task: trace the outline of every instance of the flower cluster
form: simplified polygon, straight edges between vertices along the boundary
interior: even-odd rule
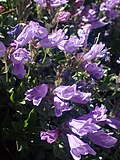
[[[45,140],[50,144],[56,141],[61,137],[66,136],[69,144],[70,152],[74,160],[80,160],[82,155],[97,155],[93,148],[89,145],[89,141],[99,146],[106,148],[112,148],[118,140],[112,136],[112,133],[105,129],[106,124],[114,129],[120,129],[120,118],[111,117],[107,115],[107,111],[106,106],[99,107],[97,106],[93,110],[88,113],[91,109],[90,105],[94,106],[98,104],[95,102],[96,90],[92,86],[93,90],[88,89],[90,85],[98,85],[100,79],[106,76],[106,70],[100,59],[103,55],[107,54],[107,48],[100,38],[100,34],[94,35],[93,32],[97,30],[110,25],[113,19],[117,18],[119,14],[116,7],[120,2],[119,0],[106,0],[98,5],[93,3],[89,5],[85,5],[84,0],[75,0],[71,5],[71,10],[69,4],[70,4],[69,0],[34,0],[34,3],[39,6],[40,11],[47,10],[47,14],[50,14],[51,25],[47,23],[46,15],[42,18],[46,21],[44,25],[34,21],[31,21],[26,24],[17,24],[12,31],[11,29],[8,33],[11,39],[9,47],[6,47],[0,40],[0,56],[2,60],[4,59],[6,65],[7,61],[10,67],[10,75],[13,74],[14,78],[21,79],[26,78],[29,85],[25,92],[24,102],[28,104],[32,104],[35,109],[43,108],[43,114],[53,110],[52,116],[53,116],[57,119],[61,119],[60,124],[50,123],[51,117],[47,120],[47,127],[46,131],[40,131],[40,136],[41,140]],[[70,26],[65,25],[69,22],[76,22]],[[32,76],[36,76],[34,80],[32,80]],[[47,65],[50,70],[46,71]],[[29,75],[32,69],[33,74]],[[39,57],[43,61],[40,63]],[[120,63],[118,59],[116,63]],[[49,77],[47,74],[49,71]]]

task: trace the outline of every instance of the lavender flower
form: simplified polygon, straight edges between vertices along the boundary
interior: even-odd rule
[[[45,132],[41,131],[40,134],[41,140],[47,140],[47,142],[51,144],[52,143],[56,141],[58,137],[58,131],[56,130],[52,130]]]
[[[117,10],[115,10],[115,8],[119,3],[120,5],[120,0],[106,0],[105,2],[101,3],[100,7],[100,11],[105,11],[107,16],[109,17],[107,18],[116,19],[114,18],[118,17],[119,14]]]
[[[49,31],[45,30],[47,29],[39,25],[39,23],[31,21],[30,21],[28,25],[25,27],[17,38],[16,40],[19,46],[23,46],[27,44],[32,38],[36,37],[40,39],[41,39],[47,36],[48,32]]]
[[[50,6],[53,7],[58,7],[69,2],[69,0],[50,0]]]
[[[69,41],[68,39],[64,46],[65,50],[69,53],[71,54],[77,50],[78,48],[82,46],[81,43],[80,39],[76,36],[70,36]]]
[[[104,72],[101,66],[100,68],[97,64],[97,63],[86,62],[84,63],[83,61],[82,65],[85,70],[95,79],[100,79],[104,76]]]
[[[46,95],[48,91],[48,87],[47,84],[42,84],[40,85],[28,90],[25,94],[26,95],[25,99],[29,101],[33,101],[33,105],[34,105],[38,106],[41,102],[42,100]]]
[[[69,12],[62,11],[58,13],[57,16],[56,21],[59,22],[67,22],[71,15],[71,13]]]
[[[13,73],[16,77],[20,79],[24,78],[24,77],[26,73],[26,71],[23,63],[19,62],[21,63],[13,63]]]
[[[10,58],[13,64],[13,74],[19,78],[19,79],[23,78],[26,72],[24,65],[29,59],[30,62],[30,56],[29,58],[30,51],[29,53],[26,49],[21,48],[17,49],[14,53],[11,54]]]
[[[78,32],[77,32],[80,40],[81,46],[87,47],[85,46],[87,46],[87,42],[89,34],[91,29],[91,25],[87,24],[88,25],[83,26],[83,28],[78,30]]]
[[[0,41],[0,57],[4,56],[5,52],[6,52],[6,48],[4,44],[2,44],[4,43]]]
[[[37,3],[38,3],[39,6],[42,7],[46,4],[46,0],[33,0]]]
[[[57,97],[54,97],[54,101],[55,111],[55,115],[58,117],[62,115],[62,112],[67,111],[69,111],[74,108],[71,106],[70,107],[68,102],[65,102],[61,100]]]
[[[65,100],[69,100],[76,103],[85,104],[89,102],[90,101],[91,93],[87,93],[78,91],[76,91],[76,87],[77,87],[75,83],[74,85],[70,86],[62,86],[62,85],[56,88],[53,92],[61,99]]]
[[[61,85],[52,91],[60,98],[66,100],[70,100],[75,92],[76,92],[76,84],[75,84],[71,86],[63,86]]]
[[[86,12],[86,14],[82,16],[82,21],[91,23],[92,22],[97,20],[96,13],[96,11],[92,9],[89,9],[88,7],[88,12]]]
[[[104,17],[102,18],[92,22],[90,25],[91,25],[91,29],[95,29],[100,28],[109,24],[111,22],[107,21],[109,22],[105,22],[106,18],[107,17]]]
[[[101,146],[105,148],[110,148],[114,146],[114,145],[117,141],[118,140],[114,137],[110,136],[110,135],[105,133],[104,131],[100,130],[98,131],[97,131],[93,133],[88,133],[88,135],[87,135],[90,140],[95,144]]]
[[[86,53],[83,57],[84,61],[89,61],[96,58],[97,56],[98,55],[99,55],[101,51],[102,53],[102,51],[105,46],[105,43],[104,45],[101,41],[99,44],[95,44],[91,47],[90,51]]]
[[[59,29],[58,31],[53,33],[50,35],[49,35],[41,40],[40,43],[41,46],[45,48],[51,48],[57,46],[58,44],[59,43],[63,40],[65,35],[63,31],[61,30],[63,29]]]
[[[96,152],[86,143],[85,143],[75,136],[71,134],[67,134],[68,140],[70,147],[70,152],[72,156],[74,159],[74,160],[78,160],[81,159],[81,155],[88,155],[86,154],[96,155]]]
[[[10,58],[13,63],[16,64],[20,63],[25,64],[29,59],[30,61],[30,55],[29,57],[30,52],[28,52],[25,48],[23,49],[24,48],[20,48],[18,49],[14,52],[12,53]]]
[[[119,129],[120,131],[120,118],[111,117],[107,119],[106,122],[108,125],[115,129]]]
[[[79,117],[78,119],[81,120],[86,120],[90,118],[91,118],[93,123],[102,122],[106,121],[107,119],[107,114],[106,113],[107,111],[104,106],[100,107],[96,106],[94,110],[89,113]]]
[[[82,120],[72,119],[69,123],[69,125],[73,133],[74,132],[76,134],[80,135],[78,136],[83,136],[89,134],[87,133],[92,133],[98,130],[99,128],[100,130],[100,126],[97,125],[91,122],[93,121],[92,118],[90,118],[86,120]]]
[[[101,11],[106,10],[111,10],[115,8],[120,2],[120,0],[106,0],[105,2],[101,3],[100,8]]]
[[[21,31],[21,26],[22,25],[18,24],[14,27],[15,28],[9,31],[8,32],[9,36],[12,38],[14,38],[14,36],[18,37],[22,30]]]

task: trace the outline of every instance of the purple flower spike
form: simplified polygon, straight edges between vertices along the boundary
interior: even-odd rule
[[[96,152],[86,143],[85,143],[75,136],[71,134],[72,135],[68,134],[67,133],[68,140],[70,147],[70,152],[74,160],[80,160],[81,159],[81,155],[88,155],[86,154],[96,155]]]
[[[50,0],[50,6],[53,7],[58,7],[69,2],[69,0]]]
[[[6,49],[5,44],[4,46],[3,42],[0,41],[0,57],[4,56]]]
[[[25,99],[29,101],[33,101],[33,105],[34,105],[38,106],[41,102],[41,101],[46,95],[48,91],[48,87],[47,84],[42,84],[40,85],[28,90],[25,94],[26,95]]]
[[[90,133],[88,134],[88,138],[94,143],[97,145],[101,146],[105,148],[110,148],[114,146],[114,145],[117,141],[117,139],[105,133],[104,131],[100,130],[94,133]]]
[[[39,25],[39,23],[31,21],[30,21],[28,25],[24,28],[17,38],[16,40],[19,46],[23,46],[27,44],[32,38],[37,37],[37,38],[41,39],[47,36],[48,35],[48,31],[46,30],[47,29]]]
[[[93,133],[93,132],[98,130],[99,128],[100,130],[100,126],[96,125],[97,124],[92,123],[92,118],[87,119],[89,120],[82,120],[72,119],[69,123],[69,125],[73,133],[74,132],[76,134],[80,135],[78,136],[83,136],[88,134],[89,133]]]
[[[45,132],[41,131],[40,134],[41,140],[47,140],[47,142],[51,144],[52,143],[56,141],[58,137],[58,131],[56,130],[51,130],[47,132]]]
[[[62,112],[67,111],[69,111],[74,108],[71,106],[70,107],[68,102],[65,102],[61,100],[57,97],[54,97],[54,101],[55,111],[55,115],[58,117],[62,115]]]
[[[46,0],[33,0],[41,7],[45,6],[46,2]]]
[[[105,46],[105,44],[102,44],[102,42],[98,44],[94,44],[91,48],[90,51],[83,56],[84,61],[91,61],[91,60],[96,58],[99,53],[100,55],[100,51],[101,53],[102,51]]]

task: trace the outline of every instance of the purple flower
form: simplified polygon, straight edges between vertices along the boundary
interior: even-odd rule
[[[41,39],[47,36],[48,35],[48,31],[46,30],[47,29],[39,25],[39,23],[31,21],[32,22],[28,22],[30,23],[25,27],[17,38],[16,40],[19,46],[23,46],[27,44],[32,38],[36,37],[40,39]]]
[[[106,45],[101,43],[103,42],[98,43],[100,44],[95,44],[91,47],[90,51],[86,53],[83,57],[84,61],[91,61],[91,60],[96,58],[98,54],[99,55],[100,54],[105,46]]]
[[[107,14],[108,18],[114,19],[119,16],[119,14],[117,10],[115,10],[115,8],[119,3],[120,5],[120,0],[106,0],[106,2],[101,3],[100,7],[100,11],[106,11],[106,16]]]
[[[54,90],[53,92],[60,98],[66,100],[70,100],[75,92],[76,92],[76,84],[75,84],[71,86],[65,86],[61,85],[55,89]]]
[[[104,72],[101,66],[100,68],[97,64],[97,63],[86,62],[84,63],[83,61],[82,65],[85,70],[92,76],[92,78],[96,79],[100,79],[104,76]]]
[[[24,78],[24,77],[26,73],[26,71],[23,63],[19,62],[21,63],[13,63],[13,73],[16,77],[20,79]]]
[[[78,32],[77,32],[82,46],[86,47],[87,46],[87,42],[89,34],[91,29],[91,25],[87,24],[84,26],[83,27],[83,28],[78,30]]]
[[[47,84],[42,84],[40,85],[28,90],[25,94],[26,95],[25,99],[29,101],[33,101],[33,105],[34,105],[38,106],[41,102],[41,101],[46,95],[48,91],[48,87]]]
[[[108,11],[110,10],[106,11],[107,18],[108,16],[110,19],[114,19],[118,17],[119,15],[118,11],[116,10],[115,10],[111,9],[113,10]]]
[[[17,49],[14,53],[12,53],[10,58],[13,63],[16,64],[20,63],[24,64],[29,60],[30,60],[29,54],[31,53],[29,52],[24,48],[25,49],[22,48]]]
[[[67,79],[69,78],[70,74],[70,70],[68,69],[64,69],[66,70],[63,70],[61,74],[62,78]]]
[[[41,140],[47,140],[47,142],[51,144],[52,143],[56,141],[58,137],[58,131],[56,130],[51,130],[47,132],[45,132],[41,131],[40,134]]]
[[[92,9],[89,9],[87,13],[86,11],[86,14],[82,16],[82,21],[91,23],[92,22],[97,20],[96,13],[96,11]]]
[[[73,102],[83,104],[87,104],[89,101],[90,103],[91,93],[88,93],[77,91],[76,92],[72,97],[70,100]]]
[[[102,122],[103,122],[107,120],[107,113],[106,115],[107,110],[103,107],[105,106],[100,107],[96,106],[94,110],[89,113],[79,117],[78,119],[81,120],[86,120],[90,118],[91,118],[93,123]]]
[[[7,32],[11,38],[14,38],[14,35],[16,37],[17,36],[21,33],[22,29],[21,31],[21,26],[22,25],[18,24],[14,27],[15,28]]]
[[[24,65],[28,60],[30,60],[29,54],[31,53],[26,50],[27,49],[20,48],[18,49],[14,52],[11,54],[10,58],[13,64],[13,74],[19,78],[21,78],[19,79],[23,78],[26,72]]]
[[[0,57],[4,56],[5,52],[6,52],[6,48],[4,44],[2,44],[4,43],[0,41]]]
[[[58,7],[69,2],[69,0],[50,0],[50,6],[53,7]]]
[[[67,40],[64,40],[59,43],[58,46],[59,49],[67,52],[71,54],[73,54],[73,52],[74,52],[80,47],[82,47],[82,43],[80,39],[76,36],[69,36],[71,37]]]
[[[39,4],[41,8],[42,7],[46,4],[46,0],[34,0],[37,4],[38,2],[38,6]]]
[[[69,53],[71,54],[77,50],[78,48],[82,46],[81,43],[80,39],[76,36],[70,36],[69,40],[67,40],[64,46],[65,50]]]
[[[106,10],[110,10],[115,8],[120,2],[120,0],[106,0],[106,2],[101,3],[100,8],[101,11]]]
[[[91,29],[95,29],[100,28],[104,26],[109,24],[111,22],[107,21],[109,22],[105,22],[106,18],[107,17],[104,17],[102,18],[92,22],[91,25]]]
[[[68,40],[64,39],[65,40],[60,41],[57,46],[60,50],[65,51],[65,47],[66,43]]]
[[[90,101],[91,93],[87,93],[78,91],[76,91],[76,87],[77,87],[75,83],[74,85],[70,86],[62,86],[62,85],[56,88],[53,92],[61,99],[65,100],[69,100],[76,103],[85,104],[89,102]]]
[[[67,135],[70,148],[70,152],[72,156],[74,159],[74,160],[78,160],[81,159],[81,155],[88,155],[86,154],[96,155],[96,152],[86,143],[85,143],[75,136],[71,134],[72,135],[68,134]]]
[[[108,125],[115,129],[119,129],[120,131],[120,118],[111,117],[107,119],[106,122]]]
[[[114,137],[110,136],[110,135],[105,133],[104,131],[100,130],[99,131],[92,133],[88,133],[88,135],[87,135],[90,140],[95,144],[101,146],[105,148],[110,148],[114,146],[114,145],[117,141],[118,140]]]
[[[54,97],[54,101],[55,111],[55,115],[58,117],[62,115],[62,112],[67,111],[69,111],[74,108],[71,106],[70,107],[68,102],[65,102],[61,100],[57,97]]]
[[[71,15],[71,13],[69,12],[62,11],[57,14],[57,19],[56,17],[57,22],[67,22]]]
[[[59,29],[58,31],[53,33],[50,35],[49,35],[41,40],[40,43],[41,46],[45,48],[51,48],[57,46],[59,42],[60,43],[64,38],[65,34],[62,30],[63,29]]]
[[[80,135],[78,136],[83,136],[89,134],[87,133],[92,133],[98,130],[99,128],[100,130],[100,126],[96,125],[97,124],[92,123],[92,118],[90,118],[86,120],[82,120],[72,119],[69,123],[69,125],[73,133],[74,132],[76,134]]]

